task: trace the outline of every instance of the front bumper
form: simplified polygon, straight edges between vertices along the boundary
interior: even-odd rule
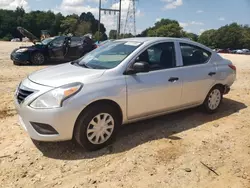
[[[34,109],[29,106],[29,103],[33,101],[36,97],[47,91],[51,89],[50,87],[39,85],[27,80],[23,83],[28,82],[32,87],[32,88],[37,90],[40,86],[40,90],[29,96],[23,101],[20,105],[15,96],[15,106],[18,113],[19,120],[20,124],[29,135],[32,139],[40,141],[60,141],[71,140],[73,135],[74,126],[77,118],[84,106],[76,106],[75,103],[68,103],[64,106],[60,108],[50,109]],[[42,134],[38,132],[35,126],[34,128],[34,122],[39,124],[43,124],[50,125],[54,129],[56,134]]]
[[[18,53],[15,51],[18,49],[16,49],[11,53],[10,58],[11,60],[15,62],[21,63],[25,63],[29,62],[30,59],[29,54],[28,52]]]

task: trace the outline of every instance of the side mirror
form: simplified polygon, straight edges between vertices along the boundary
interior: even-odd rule
[[[149,64],[146,62],[141,61],[139,62],[135,62],[133,66],[131,67],[133,68],[129,68],[125,73],[127,75],[135,74],[138,73],[149,72],[150,68],[149,69]]]

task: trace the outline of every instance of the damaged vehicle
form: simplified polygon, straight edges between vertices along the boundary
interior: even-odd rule
[[[17,27],[18,31],[24,36],[28,38],[35,45],[29,46],[23,46],[16,49],[10,54],[11,59],[15,65],[23,65],[28,64],[41,65],[49,61],[54,61],[65,62],[75,60],[83,56],[97,47],[94,43],[92,39],[87,36],[80,37],[72,36],[58,36],[47,38],[39,42],[37,38],[32,33],[21,27]]]

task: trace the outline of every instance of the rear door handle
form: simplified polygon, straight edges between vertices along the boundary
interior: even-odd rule
[[[174,82],[179,80],[179,78],[177,77],[170,77],[168,81],[170,82]]]
[[[210,76],[212,76],[216,74],[216,72],[211,72],[207,74]]]

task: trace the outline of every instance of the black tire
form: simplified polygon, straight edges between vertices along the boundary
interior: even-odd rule
[[[74,130],[74,137],[78,144],[84,148],[89,151],[94,151],[105,147],[113,142],[116,136],[117,130],[121,123],[118,112],[114,106],[110,105],[102,104],[98,104],[100,105],[94,105],[87,108],[89,109],[84,110],[84,112],[80,114],[76,122]],[[92,143],[87,136],[87,134],[87,130],[91,130],[89,128],[91,123],[90,122],[98,115],[104,113],[109,114],[113,119],[114,125],[113,130],[110,137],[103,143],[97,144]],[[90,135],[91,137],[91,133],[88,133],[88,135]],[[98,142],[99,140],[100,136],[99,138],[98,136]]]
[[[211,114],[216,112],[219,108],[221,104],[223,97],[222,88],[220,86],[216,86],[212,88],[209,92],[203,104],[203,105],[205,112]],[[215,101],[213,105],[212,101]],[[215,98],[212,98],[213,97]]]
[[[34,52],[31,56],[31,60],[32,64],[36,65],[40,65],[44,64],[45,60],[45,58],[44,54],[43,54],[40,52]]]
[[[13,61],[13,64],[16,65],[20,65],[20,63],[16,61]]]

